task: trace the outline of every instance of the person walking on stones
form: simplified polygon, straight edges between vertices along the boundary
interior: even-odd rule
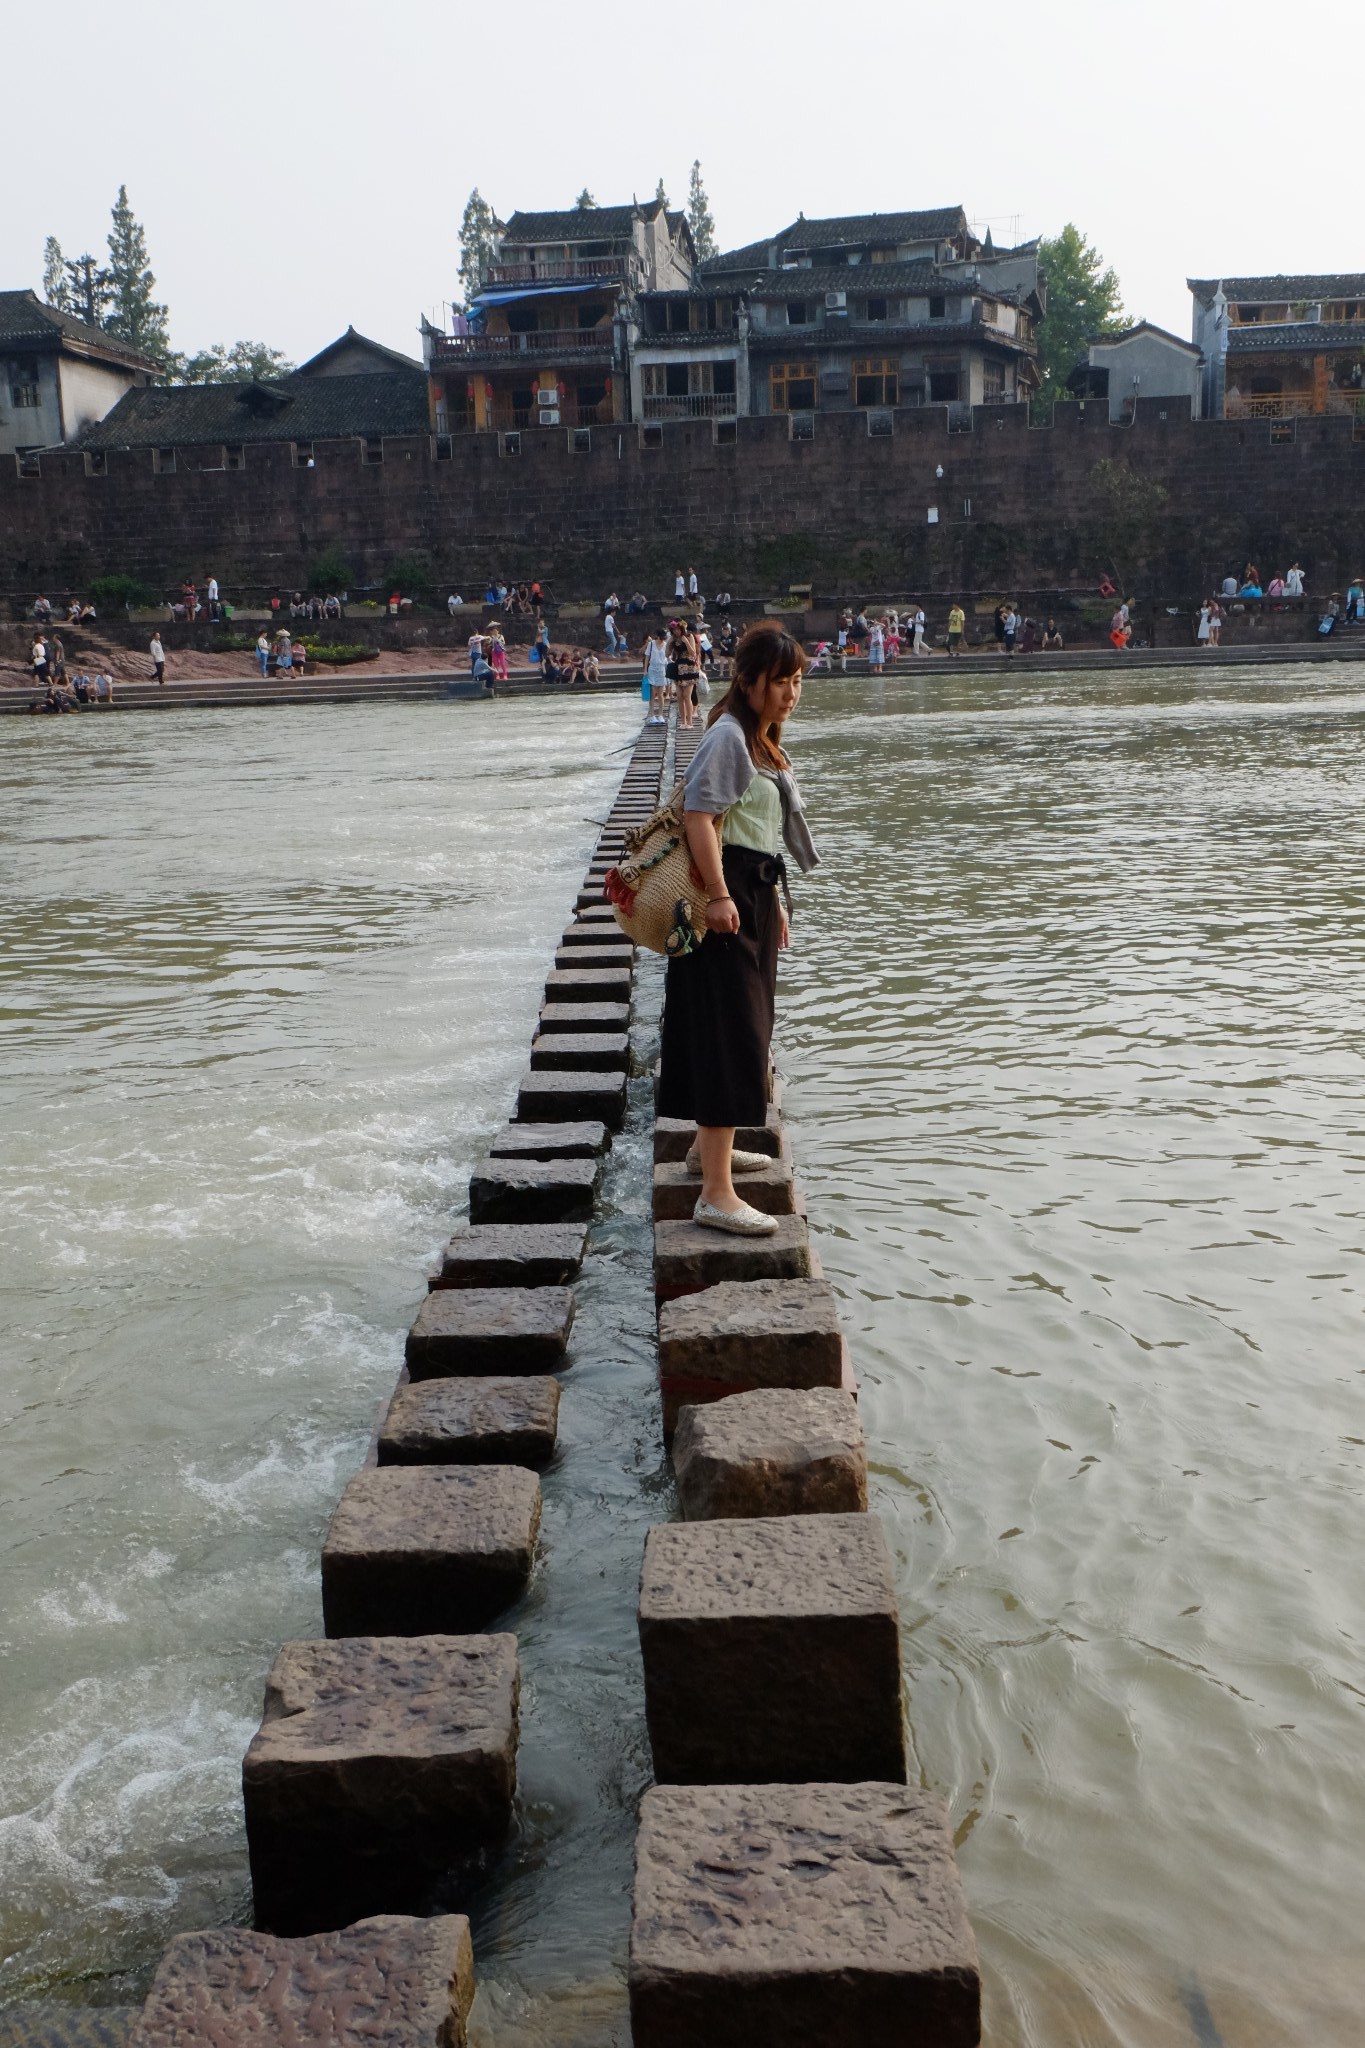
[[[696,1121],[699,1136],[688,1163],[703,1183],[692,1217],[697,1224],[738,1235],[769,1236],[778,1228],[777,1219],[760,1213],[735,1192],[734,1177],[766,1166],[765,1156],[734,1150],[737,1127],[766,1124],[778,954],[791,936],[783,846],[804,873],[819,863],[781,738],[785,723],[798,704],[806,657],[799,643],[774,620],[750,626],[738,645],[730,687],[713,710],[683,783],[687,843],[707,896],[706,935],[690,953],[668,961],[658,1097],[658,1115]]]
[[[697,705],[697,689],[700,672],[699,647],[695,636],[684,620],[673,621],[667,652],[667,660],[677,687],[679,729],[688,730],[694,723]]]
[[[165,651],[158,631],[151,638],[149,651],[153,666],[154,679],[160,685],[164,686],[165,676]]]

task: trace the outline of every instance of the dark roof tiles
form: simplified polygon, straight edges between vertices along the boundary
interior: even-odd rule
[[[1205,304],[1209,304],[1220,286],[1229,301],[1266,302],[1298,302],[1317,303],[1323,300],[1365,298],[1365,273],[1341,273],[1337,274],[1275,274],[1263,276],[1216,279],[1187,279],[1188,289]]]
[[[157,366],[154,361],[101,329],[41,301],[32,290],[0,291],[0,342],[13,347],[24,345],[50,348],[60,345],[61,339],[151,373]]]
[[[504,238],[505,244],[519,245],[617,239],[630,236],[637,211],[635,205],[625,205],[543,212],[514,212],[507,223]]]
[[[80,435],[77,445],[90,449],[274,441],[301,441],[422,434],[428,431],[427,379],[421,370],[397,370],[387,373],[326,377],[294,375],[267,385],[222,384],[141,388],[127,392],[109,414]]]
[[[1347,348],[1358,351],[1365,347],[1365,322],[1323,324],[1315,322],[1230,326],[1225,330],[1228,354],[1279,352],[1283,351],[1324,353]]]

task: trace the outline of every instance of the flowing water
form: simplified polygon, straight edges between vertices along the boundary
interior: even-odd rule
[[[882,1511],[898,1558],[916,1766],[949,1800],[985,1972],[991,2048],[1343,2048],[1360,2037],[1365,1600],[1351,1562],[1365,1448],[1357,1261],[1365,1257],[1359,1050],[1362,696],[1309,672],[963,680],[936,661],[932,681],[812,681],[792,734],[826,868],[803,887],[779,1012],[794,1138],[826,1269],[845,1300]],[[277,1642],[317,1631],[319,1535],[394,1376],[422,1274],[522,1067],[544,968],[639,707],[584,699],[566,703],[94,718],[9,727],[0,759],[0,1558],[0,1998],[132,2002],[170,1931],[248,1912],[237,1773]],[[672,1510],[651,1387],[644,1081],[639,1079],[586,1272],[536,1582],[515,1616],[526,1678],[518,1829],[475,1914],[478,2048],[621,2042],[633,1803],[647,1777],[632,1599],[644,1526]]]

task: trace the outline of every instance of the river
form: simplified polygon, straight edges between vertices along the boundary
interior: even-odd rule
[[[970,679],[935,661],[927,680],[812,680],[792,737],[826,867],[802,887],[779,1013],[794,1140],[826,1269],[843,1297],[872,1450],[874,1495],[897,1554],[916,1768],[948,1797],[984,1966],[991,2048],[1343,2047],[1358,2038],[1364,1599],[1349,1563],[1365,1453],[1359,1334],[1361,831],[1361,696],[1311,671]],[[547,959],[639,711],[627,700],[85,718],[13,728],[0,761],[6,936],[0,963],[0,1674],[0,1998],[134,2003],[169,1932],[248,1911],[237,1772],[277,1642],[317,1631],[319,1536],[395,1372],[422,1275],[521,1069]],[[632,1599],[644,1527],[672,1510],[651,1379],[642,1079],[587,1273],[536,1582],[516,1617],[527,1675],[519,1827],[475,1914],[478,2048],[620,2041],[633,1804],[647,1777]]]

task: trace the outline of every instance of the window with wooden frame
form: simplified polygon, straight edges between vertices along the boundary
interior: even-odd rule
[[[665,376],[666,366],[661,364],[642,365],[642,394],[647,397],[664,396],[666,388]]]
[[[854,361],[853,368],[855,407],[875,407],[894,406],[898,403],[899,371],[897,363],[893,359],[871,358]]]
[[[983,404],[1002,403],[1005,395],[1005,384],[1004,369],[1002,365],[987,363],[983,365]]]
[[[773,364],[770,371],[771,408],[774,413],[781,413],[814,410],[817,402],[816,366],[810,362]]]

